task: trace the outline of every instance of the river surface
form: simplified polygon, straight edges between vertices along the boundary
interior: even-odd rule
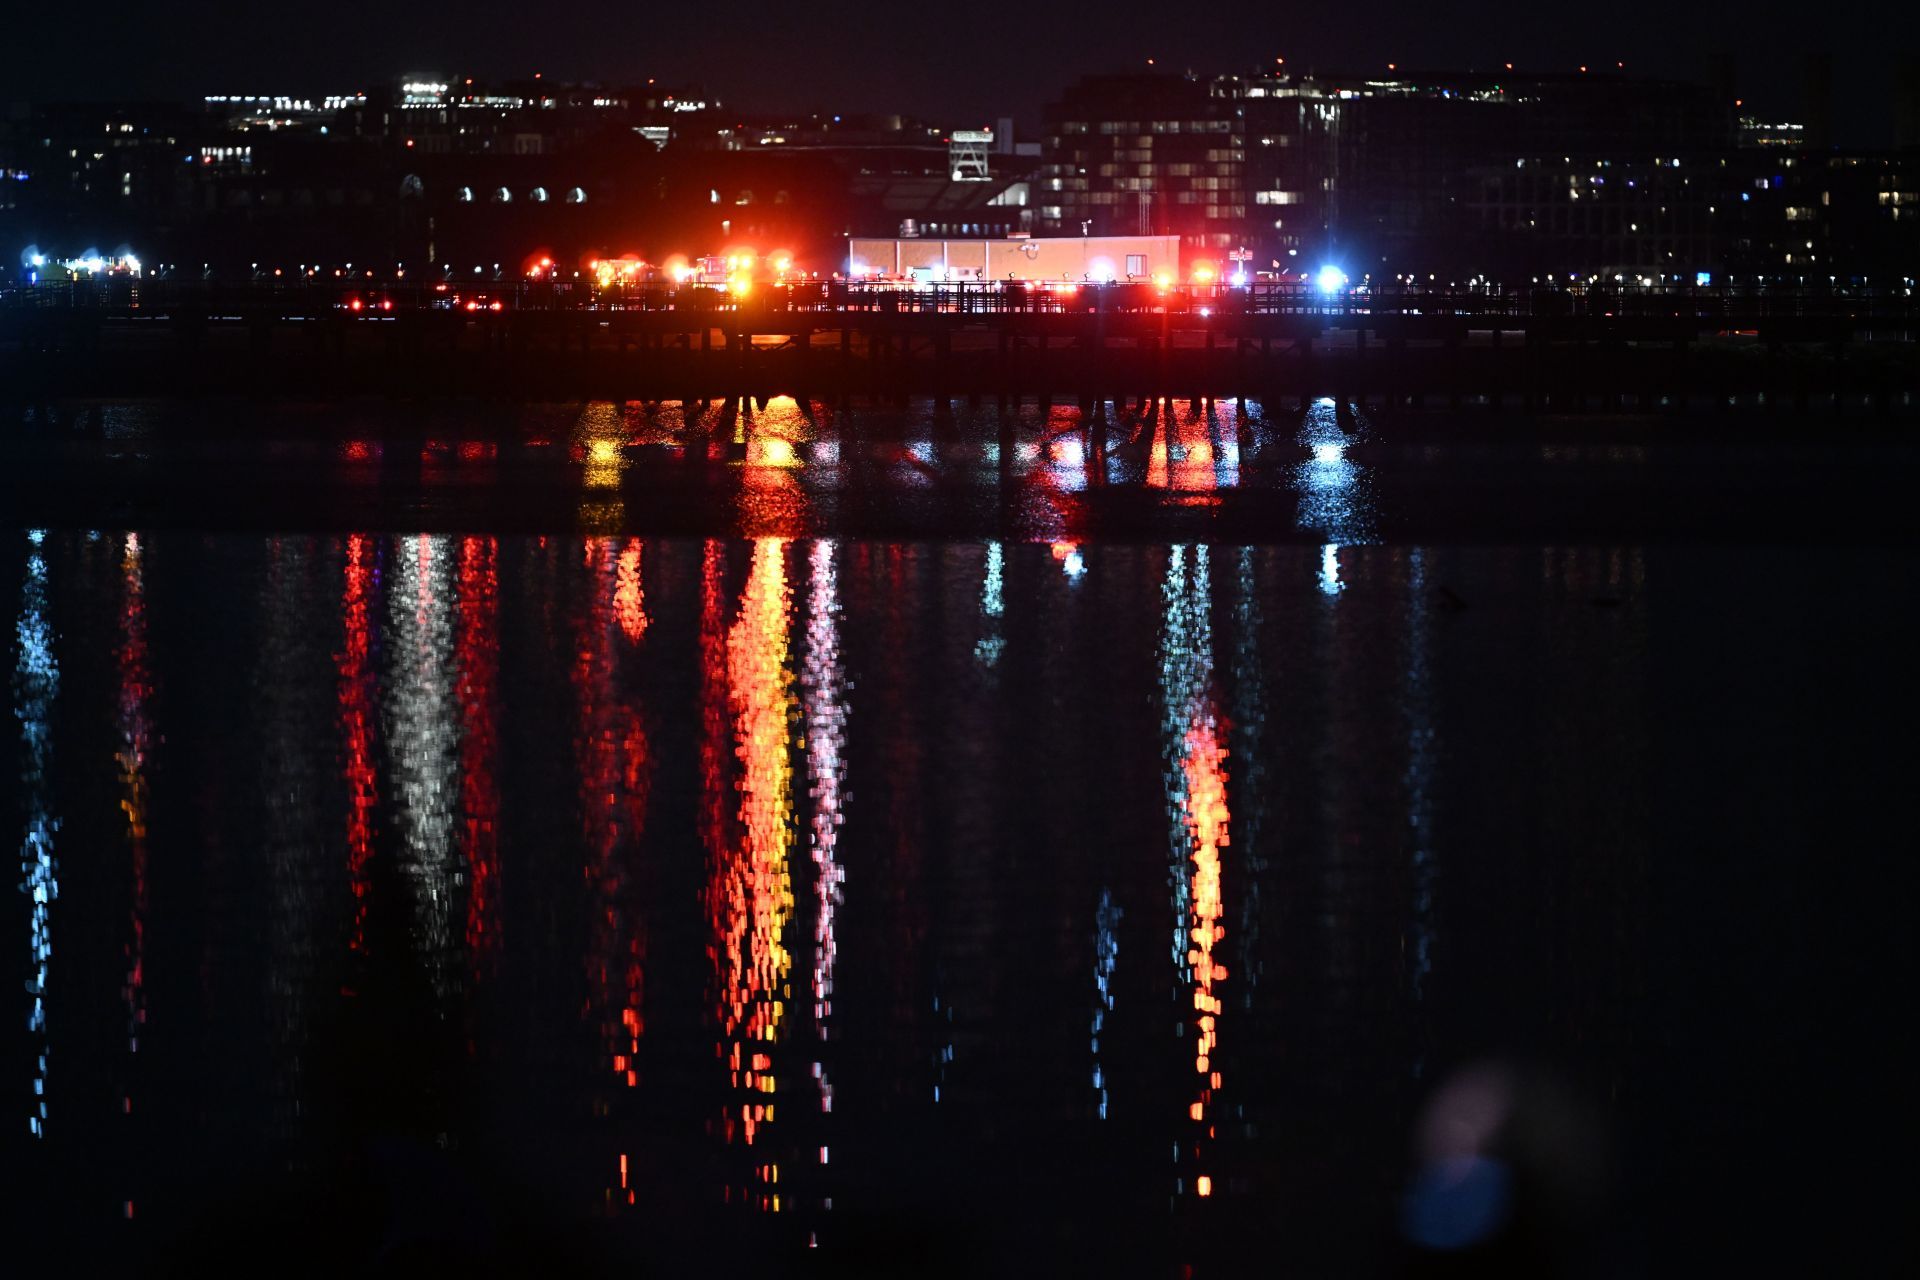
[[[1125,426],[1091,467],[1076,410],[1004,433],[920,407],[777,422],[697,443],[658,410],[435,411],[428,441],[318,408],[219,462],[183,406],[94,407],[91,420],[15,417],[13,517],[0,536],[0,598],[12,618],[5,800],[20,872],[0,911],[13,982],[0,1042],[7,1271],[256,1269],[691,1274],[1372,1274],[1437,1267],[1612,1275],[1787,1263],[1864,1268],[1896,1239],[1914,1187],[1910,999],[1915,583],[1894,494],[1916,475],[1897,442],[1772,439],[1711,467],[1711,442],[1589,422],[1544,443],[1351,419],[1326,403],[1284,420],[1185,405]],[[246,477],[245,495],[155,505],[142,474],[191,465]],[[69,521],[30,497],[32,466],[100,489]]]

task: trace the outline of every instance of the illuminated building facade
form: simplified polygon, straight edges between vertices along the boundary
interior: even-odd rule
[[[1286,273],[1334,260],[1355,278],[1399,276],[1627,272],[1692,278],[1715,258],[1711,209],[1719,200],[1711,163],[1734,148],[1733,112],[1709,88],[1600,75],[1541,76],[1449,73],[1392,77],[1131,75],[1082,79],[1047,111],[1048,163],[1037,198],[1042,229],[1067,234],[1176,233],[1190,262],[1245,249],[1251,269]]]
[[[1100,282],[1148,279],[1178,271],[1180,255],[1177,236],[1121,236],[1059,237],[980,239],[922,237],[873,239],[855,237],[848,240],[846,269],[853,276],[940,281],[1053,281]]]
[[[1046,112],[1047,166],[1037,196],[1040,230],[1058,235],[1177,234],[1189,256],[1216,257],[1243,246],[1255,250],[1262,267],[1274,259],[1309,255],[1324,242],[1326,185],[1319,171],[1325,117],[1303,85],[1289,79],[1129,75],[1089,77],[1073,84]]]
[[[1773,279],[1813,284],[1859,279],[1891,287],[1907,285],[1920,271],[1920,150],[1824,152],[1803,147],[1755,146],[1728,159],[1717,226],[1718,268],[1729,280]]]
[[[1501,282],[1618,276],[1624,281],[1905,279],[1919,255],[1914,150],[1834,151],[1810,127],[1740,118],[1720,89],[1616,74],[1402,73],[1383,76],[1296,75],[1278,67],[1250,74],[1088,76],[1066,87],[1044,113],[1043,143],[1019,142],[1010,118],[949,129],[895,114],[741,114],[696,87],[475,80],[423,72],[391,85],[313,97],[213,94],[196,103],[15,104],[0,120],[0,281],[23,277],[31,249],[50,261],[129,251],[167,276],[402,268],[514,279],[530,254],[551,255],[562,278],[600,258],[787,251],[805,271],[842,266],[848,236],[953,241],[1125,236],[1178,237],[1181,266],[1299,277],[1332,262],[1355,281]]]

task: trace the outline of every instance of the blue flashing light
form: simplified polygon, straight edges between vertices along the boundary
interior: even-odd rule
[[[1695,285],[1701,287],[1706,287],[1711,285],[1712,280],[1711,273],[1704,271],[1695,272]]]
[[[1316,277],[1316,285],[1321,293],[1328,296],[1336,295],[1346,286],[1348,279],[1347,274],[1335,265],[1328,264],[1321,267]]]

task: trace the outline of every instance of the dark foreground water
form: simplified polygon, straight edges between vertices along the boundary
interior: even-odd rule
[[[847,534],[827,506],[848,484],[808,437],[734,458],[711,536],[648,536],[629,449],[573,456],[571,518],[546,532],[233,532],[220,511],[174,510],[158,529],[14,528],[0,543],[0,595],[12,617],[8,802],[21,873],[0,914],[16,983],[0,1034],[6,1272],[55,1275],[110,1260],[138,1270],[419,1273],[1343,1275],[1431,1267],[1611,1275],[1896,1260],[1915,1183],[1910,1034],[1915,594],[1910,548],[1767,518],[1702,539],[1639,538],[1629,510],[1611,540],[1494,540],[1464,507],[1456,540],[1395,542],[1389,498],[1470,465],[1446,445],[1357,460],[1331,412],[1267,441],[1277,536],[1244,543],[1205,535],[1244,480],[1220,440],[1179,428],[1100,481],[1134,496],[1098,537],[1075,523],[1085,459],[1042,437],[1020,470],[1019,527],[920,539]],[[908,438],[873,467],[882,501],[944,489]],[[1661,459],[1634,442],[1578,458],[1566,493]],[[1800,464],[1778,451],[1740,455],[1737,485],[1795,489]],[[1897,449],[1858,478],[1875,495],[1913,477]],[[1536,501],[1509,468],[1462,499]]]

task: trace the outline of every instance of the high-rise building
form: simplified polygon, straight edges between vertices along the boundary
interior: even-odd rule
[[[1289,271],[1332,260],[1356,276],[1525,271],[1692,273],[1707,259],[1706,186],[1694,176],[1702,159],[1733,146],[1732,110],[1710,88],[1605,75],[1524,76],[1492,73],[1394,74],[1382,77],[1133,75],[1092,77],[1076,83],[1047,112],[1048,164],[1038,196],[1041,228],[1054,234],[1177,233],[1195,260],[1243,249],[1258,267]]]

